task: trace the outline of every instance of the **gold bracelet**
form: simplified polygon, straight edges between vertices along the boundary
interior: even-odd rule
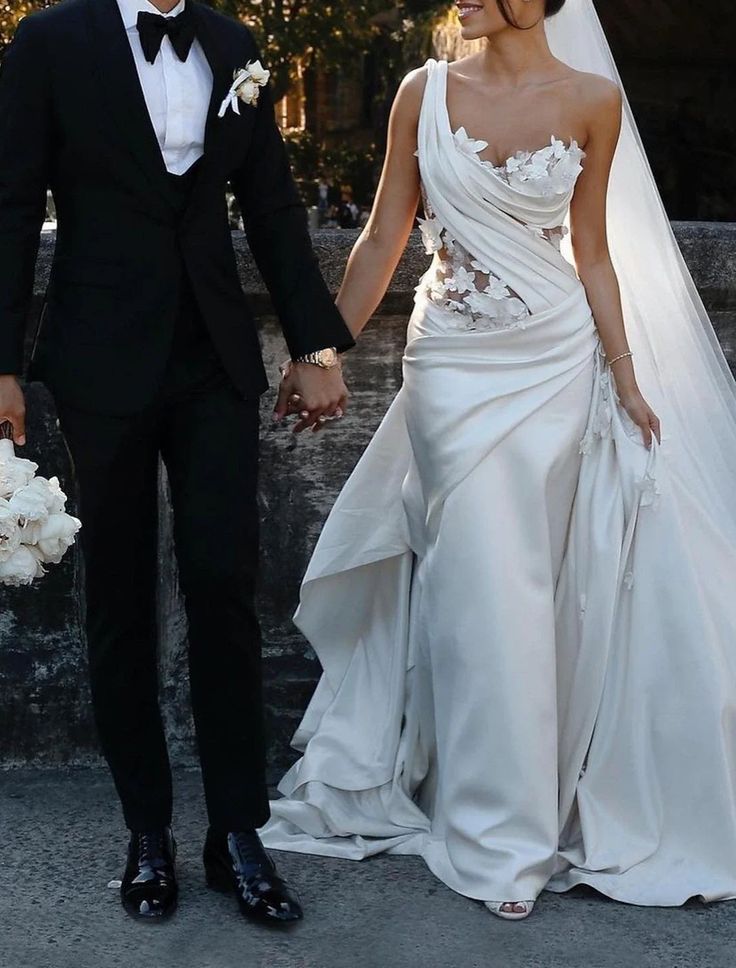
[[[613,359],[608,363],[609,367],[620,360],[626,358],[632,358],[633,356],[632,351],[628,351],[621,354]]]

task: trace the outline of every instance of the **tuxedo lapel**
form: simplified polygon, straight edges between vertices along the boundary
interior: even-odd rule
[[[165,162],[151,121],[128,38],[116,0],[88,0],[92,29],[92,47],[98,70],[101,93],[109,112],[107,128],[111,136],[123,149],[145,177],[147,185],[151,185],[173,205],[174,201],[171,187],[167,178]]]
[[[184,219],[190,217],[196,210],[203,190],[209,180],[227,166],[229,134],[233,129],[233,120],[227,116],[219,118],[219,109],[233,81],[234,72],[238,65],[233,62],[225,38],[218,32],[216,24],[201,5],[191,0],[186,1],[191,3],[197,26],[197,36],[213,75],[213,88],[206,121],[204,153]]]
[[[188,0],[191,3],[197,26],[197,36],[213,74],[213,88],[208,113],[205,136],[205,155],[213,153],[220,143],[220,136],[223,132],[222,120],[218,116],[219,109],[232,83],[234,70],[238,66],[229,63],[228,54],[222,39],[218,35],[211,20],[206,15],[198,4]]]

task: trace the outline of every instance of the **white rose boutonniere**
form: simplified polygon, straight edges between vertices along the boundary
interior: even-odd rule
[[[240,114],[239,102],[255,107],[258,102],[261,88],[266,86],[270,77],[270,72],[263,67],[259,60],[247,64],[245,68],[235,70],[233,82],[219,110],[219,117],[223,118],[230,107],[236,114]]]

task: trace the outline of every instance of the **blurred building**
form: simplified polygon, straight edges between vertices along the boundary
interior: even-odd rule
[[[376,134],[372,126],[373,88],[370,57],[364,57],[353,73],[329,72],[319,69],[304,69],[300,64],[297,68],[298,77],[291,90],[277,105],[277,117],[284,133],[292,133],[308,130],[320,141],[337,141],[342,135],[348,135],[354,142],[374,138]]]

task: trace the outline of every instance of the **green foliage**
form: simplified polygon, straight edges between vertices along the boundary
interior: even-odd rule
[[[428,16],[432,17],[449,9],[452,4],[447,0],[403,0],[403,7],[407,16],[412,16],[421,17]]]
[[[50,6],[54,0],[0,0],[0,54],[11,41],[20,20],[33,11]]]
[[[362,149],[343,144],[331,147],[319,143],[310,132],[300,132],[287,137],[287,145],[293,169],[306,204],[316,204],[317,182],[320,176],[326,176],[338,187],[350,186],[358,203],[366,204],[373,195],[380,159],[374,147]]]
[[[375,43],[389,35],[411,44],[416,43],[415,28],[420,34],[427,20],[449,5],[445,0],[323,0],[205,0],[208,4],[242,20],[252,29],[262,48],[264,61],[273,74],[274,90],[277,100],[288,91],[298,61],[305,67],[316,66],[345,70],[360,62],[361,55],[372,50]],[[55,0],[0,0],[0,50],[10,42],[19,21],[30,12],[51,5]]]
[[[425,35],[427,24],[450,5],[446,0],[306,0],[212,0],[213,5],[241,19],[250,26],[260,43],[269,68],[273,74],[275,93],[277,98],[288,92],[297,60],[305,67],[317,66],[322,68],[348,70],[360,62],[361,55],[369,52],[388,35],[397,40],[417,43],[416,33]]]
[[[219,0],[215,5],[244,21],[254,32],[262,48],[264,61],[272,72],[276,99],[284,95],[289,88],[298,60],[305,67],[316,66],[347,67],[369,48],[379,28],[373,20],[392,6],[392,0],[356,0],[329,2],[310,0]]]

